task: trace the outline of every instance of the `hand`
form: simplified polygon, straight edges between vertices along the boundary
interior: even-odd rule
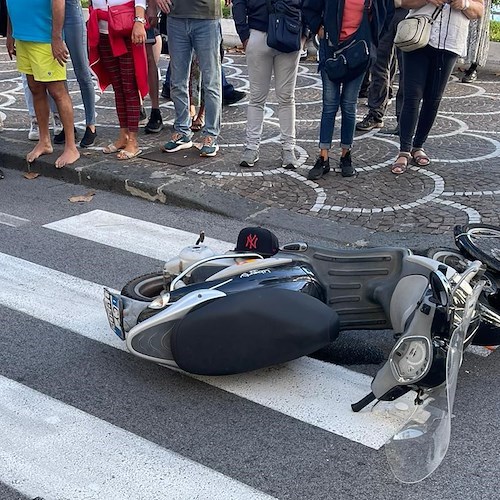
[[[225,0],[225,6],[230,6],[232,4],[232,0]]]
[[[461,11],[468,6],[470,6],[470,4],[469,0],[452,0],[448,3],[450,3],[451,8]]]
[[[65,43],[62,39],[58,38],[59,39],[53,39],[51,44],[52,48],[52,52],[54,59],[56,59],[61,66],[64,66],[67,62],[69,58],[69,52],[67,47]]]
[[[7,34],[6,42],[6,46],[8,54],[11,60],[13,59],[13,58],[16,54],[15,43],[15,39],[9,34]]]
[[[172,3],[172,0],[157,0],[157,5],[163,13],[168,14],[169,14]]]
[[[246,50],[246,49],[248,42],[249,38],[248,38],[242,42],[243,48],[245,52]]]
[[[319,39],[323,39],[325,37],[325,33],[324,28],[322,25],[318,30],[317,35]]]
[[[435,6],[435,7],[439,7],[445,4],[446,3],[448,3],[448,0],[428,0],[427,3],[428,3]]]
[[[133,28],[131,38],[132,43],[135,44],[139,45],[145,43],[146,39],[146,32],[144,24],[140,22],[135,22]]]

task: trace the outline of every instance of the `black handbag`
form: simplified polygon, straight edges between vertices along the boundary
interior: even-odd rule
[[[301,49],[302,28],[301,9],[293,6],[283,0],[277,0],[274,2],[267,0],[269,16],[267,39],[267,45],[272,48],[285,53],[289,53],[297,51]]]
[[[336,45],[331,45],[327,32],[325,36],[329,54],[323,65],[325,71],[329,79],[334,82],[347,82],[356,78],[367,71],[371,63],[371,54],[370,50],[371,42],[371,33],[368,16],[369,12],[370,0],[365,0],[363,15],[361,23],[358,29],[343,45],[339,46],[337,41]]]

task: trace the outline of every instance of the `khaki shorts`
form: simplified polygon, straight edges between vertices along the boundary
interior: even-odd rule
[[[29,42],[16,40],[16,53],[17,67],[20,72],[33,76],[36,81],[45,82],[62,81],[66,80],[66,65],[61,66],[54,57],[52,53],[52,48],[50,43]]]

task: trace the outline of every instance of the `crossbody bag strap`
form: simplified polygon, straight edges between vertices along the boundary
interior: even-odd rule
[[[434,11],[431,16],[431,24],[435,21],[440,14],[444,7],[444,4],[441,5],[436,7]]]
[[[333,42],[332,38],[330,38],[329,34],[325,29],[325,38],[328,44],[336,49],[337,49],[339,45],[339,41],[343,18],[343,13],[345,5],[345,1],[349,0],[344,0],[339,3],[339,9],[337,15],[338,31],[335,43]],[[360,25],[367,19],[371,8],[372,0],[364,0],[364,4],[362,17]]]

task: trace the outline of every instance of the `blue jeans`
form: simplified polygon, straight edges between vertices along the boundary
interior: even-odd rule
[[[217,138],[220,132],[221,112],[222,104],[220,51],[221,35],[220,19],[212,20],[175,18],[168,16],[167,21],[167,27],[169,39],[170,63],[172,68],[171,79],[171,96],[175,110],[174,130],[190,138],[193,134],[190,128],[191,122],[189,111],[189,93],[188,84],[193,50],[197,53],[202,79],[202,84],[205,106],[205,124],[202,130],[202,136],[209,136]]]
[[[65,11],[64,32],[65,42],[68,48],[76,77],[79,85],[85,112],[86,125],[95,125],[96,121],[95,104],[95,91],[91,73],[90,71],[87,51],[86,32],[80,0],[65,0]]]
[[[355,79],[345,83],[332,82],[328,77],[325,71],[321,69],[321,75],[323,84],[322,109],[320,128],[320,136],[319,145],[320,149],[330,149],[331,147],[336,115],[339,107],[341,108],[341,148],[350,149],[352,146],[354,136],[358,95],[364,77],[364,73],[359,76]]]

